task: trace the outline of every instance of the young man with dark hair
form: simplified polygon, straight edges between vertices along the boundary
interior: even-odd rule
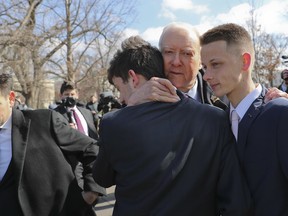
[[[250,198],[236,156],[234,139],[230,129],[228,119],[224,111],[214,107],[201,104],[177,90],[180,101],[175,103],[147,102],[133,106],[129,106],[106,114],[100,122],[99,133],[99,154],[94,166],[93,176],[96,182],[105,188],[116,184],[115,194],[116,200],[113,215],[123,215],[127,216],[144,215],[171,216],[178,215],[184,216],[188,215],[209,216],[221,215],[226,216],[245,216],[248,210]],[[123,41],[122,50],[118,50],[111,62],[108,71],[108,79],[120,92],[120,101],[125,104],[131,95],[143,85],[152,77],[165,77],[163,70],[163,59],[160,51],[136,35]],[[205,131],[210,131],[206,135]]]
[[[93,116],[90,110],[89,110],[82,106],[78,104],[79,97],[79,93],[77,88],[76,87],[73,83],[64,81],[60,89],[60,96],[62,103],[55,108],[54,110],[62,114],[69,122],[72,127],[78,130],[94,139],[98,139],[98,134],[95,126]]]
[[[62,103],[55,108],[54,110],[58,112],[63,115],[67,123],[68,120],[69,125],[73,128],[90,137],[96,140],[98,139],[98,133],[95,125],[93,116],[90,110],[87,109],[78,103],[79,96],[79,92],[74,83],[70,82],[64,81],[61,86],[60,91],[60,96]],[[83,188],[83,181],[82,176],[83,168],[80,162],[73,156],[68,157],[71,165],[77,178],[80,187]],[[102,188],[99,189],[101,190],[93,191],[98,193],[102,196],[106,191]],[[93,211],[91,214],[94,215]]]

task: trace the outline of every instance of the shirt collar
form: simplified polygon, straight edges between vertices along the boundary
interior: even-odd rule
[[[236,108],[233,107],[231,103],[230,104],[230,114],[231,116],[231,112],[235,109],[240,118],[240,120],[242,119],[247,111],[251,105],[260,95],[262,91],[262,87],[259,83],[258,86],[251,92],[238,104]]]
[[[281,86],[282,87],[282,91],[286,91],[287,90],[287,86],[284,81]]]
[[[73,110],[77,110],[77,106],[76,105],[73,107],[68,107],[69,112],[70,111]]]
[[[12,117],[11,119],[12,114],[10,114],[9,118],[7,120],[4,124],[0,126],[1,129],[11,129],[12,121]]]
[[[198,101],[201,101],[199,97],[197,89],[198,87],[198,80],[196,79],[194,86],[185,94],[192,98]]]

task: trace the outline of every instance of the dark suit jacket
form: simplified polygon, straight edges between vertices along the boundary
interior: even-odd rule
[[[234,139],[229,127],[229,122],[225,112],[218,108],[201,104],[190,98],[184,98],[181,93],[181,101],[174,103],[149,102],[139,105],[123,108],[117,111],[105,114],[100,124],[99,154],[93,168],[93,176],[97,183],[105,187],[116,184],[115,196],[116,202],[113,215],[134,216],[155,216],[187,216],[195,215],[200,216],[214,216],[221,212],[226,216],[244,216],[249,202],[248,190],[243,180],[236,154]]]
[[[90,110],[87,109],[83,107],[77,106],[77,107],[83,116],[87,123],[88,127],[88,133],[89,137],[93,138],[94,139],[98,139],[98,135],[94,122],[93,116]],[[60,105],[54,109],[56,111],[60,113],[64,116],[67,121],[69,121],[66,108],[63,106]]]
[[[97,185],[93,180],[91,171],[92,165],[98,153],[98,148],[96,141],[67,126],[63,120],[63,116],[56,112],[48,110],[23,111],[13,110],[12,115],[12,159],[11,164],[13,168],[15,181],[17,188],[19,202],[24,215],[35,216],[60,216],[82,215],[90,206],[85,203],[81,194],[81,190],[78,185],[70,165],[66,160],[66,156],[71,155],[75,155],[78,160],[82,162],[84,170],[83,176],[84,178],[84,191],[96,191],[103,192],[103,188]],[[1,214],[5,215],[1,209]]]
[[[93,138],[98,140],[98,133],[95,126],[93,116],[90,110],[87,109],[83,107],[77,105],[77,108],[81,113],[86,121],[88,128],[88,133],[89,137]],[[83,180],[82,175],[83,169],[81,164],[73,155],[68,157],[69,158],[69,162],[71,165],[73,169],[77,179],[78,183],[81,188],[83,188]],[[54,109],[56,111],[63,115],[65,119],[69,122],[69,119],[67,114],[67,110],[64,106],[60,105]],[[99,195],[107,194],[105,189],[105,193],[99,193]],[[94,192],[98,192],[100,191],[96,191]]]
[[[241,165],[244,171],[255,205],[255,216],[288,216],[288,131],[288,100],[283,98],[274,99],[266,104],[264,102],[264,97],[267,90],[263,88],[262,94],[254,102],[250,107],[239,124],[237,148]]]

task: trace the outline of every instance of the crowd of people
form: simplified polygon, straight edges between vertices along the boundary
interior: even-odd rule
[[[99,102],[95,95],[91,96],[91,101],[84,107],[77,104],[79,91],[72,83],[64,81],[60,89],[61,103],[51,109],[43,110],[20,109],[13,87],[12,76],[6,73],[0,73],[0,215],[23,216],[83,216],[97,215],[92,208],[106,192],[105,188],[115,185],[115,195],[116,201],[113,212],[113,216],[168,216],[172,215],[187,216],[193,215],[202,216],[281,216],[288,215],[288,135],[286,125],[288,121],[288,98],[286,82],[288,78],[288,71],[284,70],[281,74],[283,82],[279,88],[266,89],[263,85],[253,82],[252,75],[255,59],[253,42],[246,29],[236,24],[230,23],[213,27],[202,35],[185,23],[171,23],[164,28],[159,40],[159,50],[137,35],[127,38],[111,60],[107,75],[109,82],[117,88],[120,94],[119,102],[113,102],[116,109],[106,113],[99,119]]]

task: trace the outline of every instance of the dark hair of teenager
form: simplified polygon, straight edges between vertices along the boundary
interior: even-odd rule
[[[12,77],[11,75],[6,73],[2,73],[1,75],[0,73],[0,94],[3,96],[9,95],[10,91],[12,91],[13,86],[13,82]]]
[[[112,77],[118,77],[122,78],[124,82],[128,82],[128,71],[133,69],[136,74],[142,74],[148,81],[152,77],[158,77],[165,78],[164,71],[164,67],[163,58],[161,52],[155,47],[141,38],[140,36],[133,36],[128,38],[122,42],[122,49],[117,51],[110,63],[110,66],[108,70],[108,79],[111,84],[113,84]]]
[[[60,91],[60,92],[62,95],[64,91],[69,90],[73,90],[77,88],[75,86],[72,82],[64,81],[61,86]]]

